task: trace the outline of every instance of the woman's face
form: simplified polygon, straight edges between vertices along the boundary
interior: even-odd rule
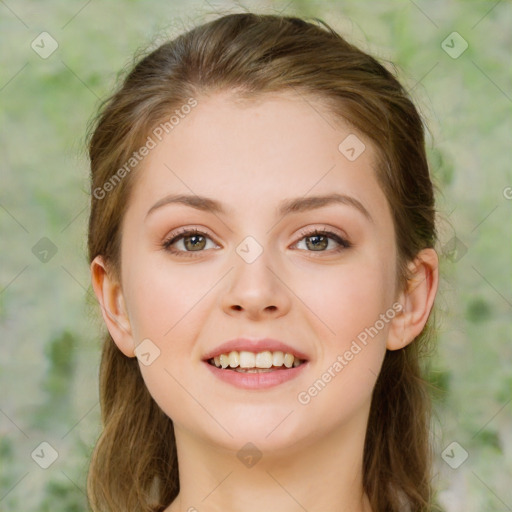
[[[118,344],[130,356],[136,346],[145,383],[157,403],[174,422],[177,430],[235,450],[249,441],[262,450],[304,446],[332,432],[364,432],[373,388],[386,350],[387,334],[397,313],[395,282],[396,247],[393,223],[387,201],[375,178],[375,155],[371,142],[348,127],[340,127],[312,100],[284,93],[263,96],[258,102],[236,103],[228,92],[204,98],[147,155],[137,170],[136,182],[122,226],[121,285],[129,322],[130,344]],[[254,353],[266,351],[250,342],[268,337],[288,345],[292,352],[305,356],[307,362],[297,368],[282,367],[261,373],[243,373],[230,368],[214,369],[204,359],[224,343],[237,338],[248,338]],[[171,201],[172,196],[189,196],[189,204]],[[342,200],[330,202],[312,199],[336,195]],[[259,357],[260,366],[268,365],[268,354]],[[179,238],[187,229],[201,232],[194,234]],[[273,349],[270,361],[280,363]]]

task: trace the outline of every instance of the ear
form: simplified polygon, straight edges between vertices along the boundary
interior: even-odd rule
[[[129,357],[135,357],[134,350],[135,346],[121,286],[108,270],[107,266],[104,260],[101,256],[97,256],[92,262],[90,267],[92,284],[95,294],[100,304],[104,320],[111,335],[114,341],[123,354]]]
[[[419,335],[427,321],[432,308],[437,291],[439,278],[438,269],[439,263],[436,251],[432,248],[426,248],[419,252],[415,260],[408,265],[409,269],[412,273],[412,277],[408,280],[406,289],[401,292],[398,301],[403,307],[402,311],[394,318],[389,329],[386,347],[389,350],[398,350],[409,344]]]

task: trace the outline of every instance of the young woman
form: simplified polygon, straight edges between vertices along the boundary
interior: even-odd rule
[[[373,512],[434,510],[434,492],[431,487],[430,402],[420,360],[432,337],[431,313],[438,284],[434,193],[425,153],[422,121],[400,83],[375,59],[351,45],[322,21],[318,24],[291,17],[247,13],[225,15],[169,41],[138,62],[119,89],[102,108],[90,136],[91,194],[89,241],[92,281],[108,331],[102,354],[100,392],[104,428],[93,455],[87,488],[93,511],[244,511]]]

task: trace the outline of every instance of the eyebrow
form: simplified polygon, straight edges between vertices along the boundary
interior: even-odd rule
[[[341,204],[350,206],[356,209],[369,221],[375,223],[369,212],[361,202],[354,197],[343,194],[335,193],[326,195],[294,198],[281,201],[277,209],[278,216],[285,216],[291,213],[297,213],[316,209],[328,206],[334,204]],[[180,194],[182,195],[169,195],[156,202],[147,212],[146,217],[159,208],[166,205],[173,204],[182,204],[203,211],[222,214],[226,215],[227,213],[223,205],[218,201],[204,196]]]

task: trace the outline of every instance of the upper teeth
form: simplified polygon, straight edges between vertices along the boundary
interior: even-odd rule
[[[278,367],[284,365],[289,368],[298,366],[302,361],[290,353],[284,353],[281,351],[270,352],[272,351],[266,351],[255,353],[247,351],[232,351],[229,353],[222,354],[213,358],[214,366],[225,368],[229,367],[234,368],[238,367],[243,368],[271,368],[273,365]]]

